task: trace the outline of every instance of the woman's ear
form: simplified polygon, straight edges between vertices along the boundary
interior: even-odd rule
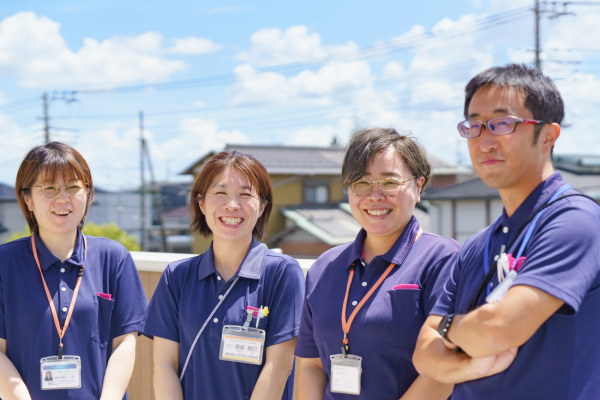
[[[199,206],[200,210],[202,213],[202,214],[206,215],[204,205],[204,200],[201,194],[199,194],[197,195],[197,199]]]
[[[416,179],[417,195],[417,203],[421,201],[420,197],[422,193],[423,186],[425,182],[425,177],[420,177]]]
[[[31,197],[31,195],[25,194],[23,191],[22,193],[22,197],[25,202],[27,205],[29,211],[33,211],[33,205]]]

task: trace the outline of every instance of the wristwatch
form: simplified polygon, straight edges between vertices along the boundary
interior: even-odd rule
[[[455,317],[456,314],[448,314],[450,315],[445,315],[440,322],[437,329],[438,333],[446,340],[451,343],[453,343],[449,338],[447,335],[454,317]]]

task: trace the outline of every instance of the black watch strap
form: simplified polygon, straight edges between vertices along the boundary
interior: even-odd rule
[[[450,315],[445,315],[440,322],[437,329],[438,333],[446,340],[451,343],[453,343],[449,338],[447,335],[453,320],[456,314],[448,314]]]

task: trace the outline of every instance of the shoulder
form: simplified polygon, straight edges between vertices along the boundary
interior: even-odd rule
[[[20,238],[0,245],[0,254],[7,255],[7,256],[11,254],[16,252],[29,251],[30,247],[29,248],[30,238],[28,235],[27,237]]]
[[[307,273],[307,282],[313,282],[318,281],[324,274],[335,272],[337,266],[341,265],[344,272],[349,265],[346,265],[349,253],[353,242],[352,242],[329,249],[320,256],[318,258],[309,269]]]
[[[96,251],[102,253],[113,255],[119,255],[121,256],[130,254],[124,245],[114,240],[102,237],[98,237],[86,235],[85,236],[89,250]]]
[[[293,275],[303,278],[303,272],[297,260],[290,256],[267,249],[264,259],[261,276],[276,275],[284,276]]]
[[[415,243],[425,247],[428,249],[433,251],[440,256],[450,255],[456,253],[461,249],[462,245],[457,241],[453,239],[435,234],[430,232],[423,232],[420,239]]]

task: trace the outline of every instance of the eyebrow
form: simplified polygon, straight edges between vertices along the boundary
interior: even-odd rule
[[[498,108],[493,111],[494,114],[514,114],[514,112],[508,108]],[[481,115],[478,113],[472,113],[468,115],[469,119],[478,117]]]
[[[400,177],[401,175],[395,172],[384,172],[379,175],[381,175],[385,177]],[[362,175],[365,176],[371,176],[373,175],[368,172],[366,172]]]
[[[214,184],[213,187],[224,188],[226,188],[226,184],[222,183],[216,183],[218,184]],[[243,185],[241,188],[244,190],[252,190],[252,188],[251,187],[247,185]]]

